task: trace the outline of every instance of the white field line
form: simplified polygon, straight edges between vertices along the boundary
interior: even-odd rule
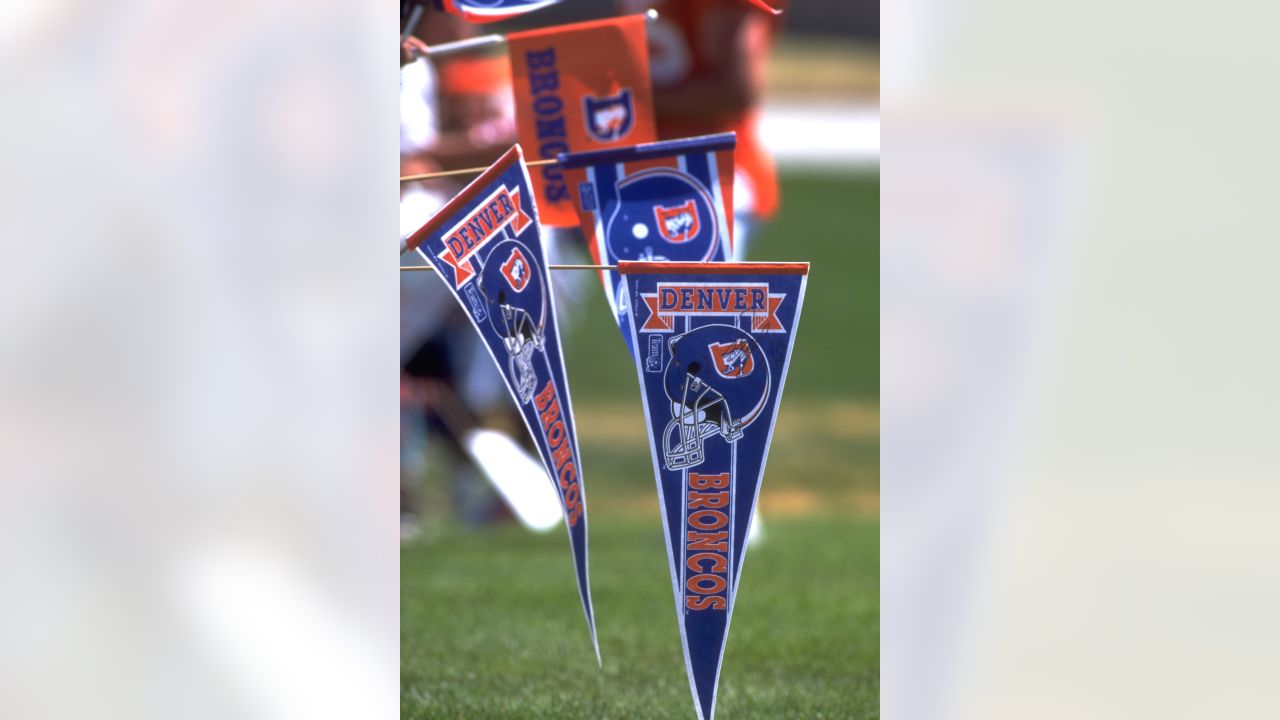
[[[777,100],[766,102],[761,124],[762,141],[772,152],[780,167],[817,167],[835,169],[873,169],[879,167],[880,147],[880,117],[878,104],[853,101],[799,101]]]

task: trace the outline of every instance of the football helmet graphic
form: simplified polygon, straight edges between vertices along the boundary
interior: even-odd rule
[[[544,332],[548,303],[536,254],[524,244],[514,240],[502,240],[490,251],[480,272],[478,287],[486,301],[489,319],[494,329],[502,339],[509,356],[509,368],[519,401],[524,405],[531,401],[536,389],[536,375],[533,363],[534,353],[544,347],[545,339]]]
[[[699,327],[669,340],[670,359],[665,370],[664,387],[672,406],[672,417],[663,434],[664,465],[671,471],[700,465],[705,459],[704,441],[716,435],[731,443],[742,437],[744,429],[762,414],[770,393],[770,369],[761,347],[750,334],[734,326],[717,324]]]
[[[712,260],[721,241],[721,230],[712,197],[697,179],[674,168],[650,168],[625,177],[615,186],[616,204],[605,228],[606,239],[610,251],[617,260],[660,260],[692,262]]]

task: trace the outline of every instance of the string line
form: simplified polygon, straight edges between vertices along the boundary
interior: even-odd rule
[[[501,34],[491,34],[482,36],[429,46],[425,49],[428,56],[444,56],[488,47],[503,44],[507,42],[506,36]],[[644,13],[648,22],[652,22],[658,18],[658,12],[652,8]],[[412,27],[417,25],[417,19],[411,18],[409,32],[412,32]],[[402,37],[402,43],[407,38]]]
[[[568,264],[552,264],[547,267],[553,270],[591,270],[595,271],[616,269],[616,265]],[[435,266],[405,266],[399,267],[400,271],[413,271],[436,272]]]
[[[462,175],[469,175],[478,174],[488,169],[488,165],[483,167],[477,167],[427,173],[403,176],[400,176],[400,182],[402,183],[446,177]],[[527,167],[537,167],[555,163],[555,158],[529,161],[524,162]]]

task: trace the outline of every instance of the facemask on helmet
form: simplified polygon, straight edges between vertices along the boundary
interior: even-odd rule
[[[533,365],[533,358],[535,351],[542,349],[544,340],[536,325],[526,310],[499,302],[499,322],[505,330],[503,334],[503,343],[509,354],[509,368],[516,387],[516,394],[522,405],[531,401],[536,389],[536,375]]]
[[[769,396],[769,372],[766,360],[758,344],[748,333],[734,326],[715,324],[694,328],[668,341],[671,357],[665,368],[663,382],[666,395],[671,404],[672,416],[663,433],[662,448],[666,467],[670,470],[681,470],[699,465],[707,459],[705,443],[718,435],[728,444],[743,438],[745,429],[761,415]]]
[[[664,433],[664,459],[668,469],[677,470],[701,464],[705,458],[703,443],[705,439],[720,433],[729,443],[742,437],[741,423],[732,418],[728,404],[722,394],[693,374],[686,371],[684,381],[679,390],[679,396],[672,404],[672,418]]]
[[[480,271],[479,289],[486,303],[490,322],[508,356],[509,376],[517,399],[522,405],[531,402],[537,389],[537,376],[534,365],[534,355],[544,347],[544,327],[547,311],[547,300],[542,277],[534,260],[537,256],[529,247],[517,241],[508,239],[497,243]]]

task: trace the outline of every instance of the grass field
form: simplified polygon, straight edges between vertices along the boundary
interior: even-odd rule
[[[401,712],[403,718],[694,718],[694,711],[684,669],[650,459],[632,364],[602,299],[585,308],[565,343],[582,451],[590,521],[591,578],[604,665],[597,668],[578,600],[564,531],[537,536],[512,526],[474,530],[446,525],[428,540],[405,545],[401,554]],[[785,211],[762,236],[753,253],[755,259],[810,260],[814,266],[761,497],[766,541],[748,553],[722,671],[717,714],[724,718],[878,718],[879,635],[878,452],[878,177],[874,175],[790,175],[784,174]]]

